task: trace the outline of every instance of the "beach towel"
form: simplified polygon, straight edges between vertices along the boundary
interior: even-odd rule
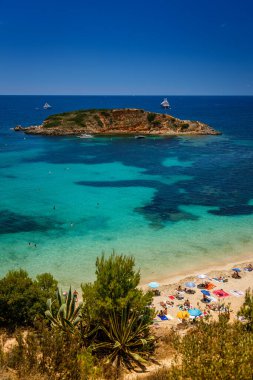
[[[221,283],[220,282],[222,283],[225,282],[228,282],[228,279],[224,278],[225,279],[213,278],[212,279],[213,281]]]
[[[217,286],[213,285],[215,284],[209,283],[208,284],[206,287],[207,290],[211,290],[215,287]]]
[[[219,289],[221,290],[216,290],[212,292],[220,298],[224,297],[228,297],[229,295],[230,294],[224,291],[225,290]]]
[[[217,299],[215,297],[211,296],[207,296],[208,299],[212,302],[217,302]]]
[[[243,291],[231,290],[230,289],[230,293],[235,296],[238,297],[245,295],[244,294],[244,292]]]
[[[162,316],[159,316],[158,314],[158,316],[162,321],[167,320],[168,320],[168,317],[166,315]]]
[[[175,297],[171,295],[167,297],[170,298],[172,300],[176,299],[175,298]]]

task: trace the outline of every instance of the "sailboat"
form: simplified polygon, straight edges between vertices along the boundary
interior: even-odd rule
[[[46,102],[43,107],[44,109],[48,109],[53,107]]]
[[[161,103],[161,108],[162,106],[165,110],[166,109],[170,108],[170,105],[167,99],[168,98],[164,98],[164,99]]]

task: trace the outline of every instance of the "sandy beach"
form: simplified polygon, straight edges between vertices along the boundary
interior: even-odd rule
[[[231,312],[230,314],[231,320],[236,318],[237,313],[243,303],[245,291],[249,288],[253,288],[253,272],[243,270],[250,264],[253,265],[253,260],[251,260],[236,262],[230,262],[222,266],[211,267],[197,271],[186,276],[180,275],[165,279],[159,282],[159,277],[156,279],[160,285],[157,289],[160,291],[160,295],[153,298],[153,306],[156,310],[156,316],[162,310],[169,320],[162,320],[157,316],[154,321],[154,326],[158,328],[161,327],[171,327],[177,325],[180,321],[177,316],[178,312],[183,309],[185,301],[188,300],[190,304],[190,308],[199,308],[204,315],[209,315],[214,319],[218,317],[218,312],[210,309],[223,304],[226,306],[229,305]],[[194,282],[196,286],[191,289],[195,291],[194,295],[186,292],[183,293],[183,299],[180,300],[175,297],[179,286],[184,290],[186,282]],[[202,302],[203,295],[198,285],[206,282],[211,284],[208,290],[212,298],[211,302],[206,303]],[[241,278],[236,279],[232,277],[234,272],[231,268],[241,268],[239,274]],[[221,297],[215,293],[222,289],[227,296]],[[207,277],[203,279],[196,277],[200,274],[204,274]],[[220,277],[228,280],[224,282],[216,280]],[[143,290],[148,290],[148,284],[142,286]],[[166,307],[161,306],[161,303],[165,303]]]

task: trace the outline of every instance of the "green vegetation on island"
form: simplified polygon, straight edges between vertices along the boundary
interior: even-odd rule
[[[71,380],[83,380],[122,379],[127,370],[143,371],[146,366],[168,357],[172,365],[141,378],[148,380],[177,380],[185,379],[198,380],[229,379],[248,380],[252,379],[253,313],[253,292],[248,290],[242,307],[238,314],[245,317],[244,322],[230,322],[228,308],[225,313],[220,313],[217,321],[212,321],[207,317],[192,325],[182,334],[176,330],[169,330],[161,335],[154,333],[153,324],[154,311],[151,306],[153,293],[144,292],[138,287],[140,280],[140,272],[135,270],[135,263],[133,257],[119,256],[114,253],[106,259],[104,255],[96,260],[96,278],[94,283],[82,283],[82,302],[77,302],[77,292],[70,289],[68,293],[60,291],[56,280],[48,273],[39,275],[33,281],[24,270],[10,271],[4,278],[0,279],[0,324],[1,330],[0,353],[0,378],[7,380],[54,380],[58,379]],[[15,344],[5,346],[11,338],[15,338]]]

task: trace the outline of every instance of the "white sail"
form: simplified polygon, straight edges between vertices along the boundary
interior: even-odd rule
[[[46,102],[43,107],[45,109],[52,108],[51,105],[50,105]]]
[[[169,108],[170,106],[169,102],[168,102],[167,98],[163,98],[165,99],[161,102],[161,106],[164,108]]]

